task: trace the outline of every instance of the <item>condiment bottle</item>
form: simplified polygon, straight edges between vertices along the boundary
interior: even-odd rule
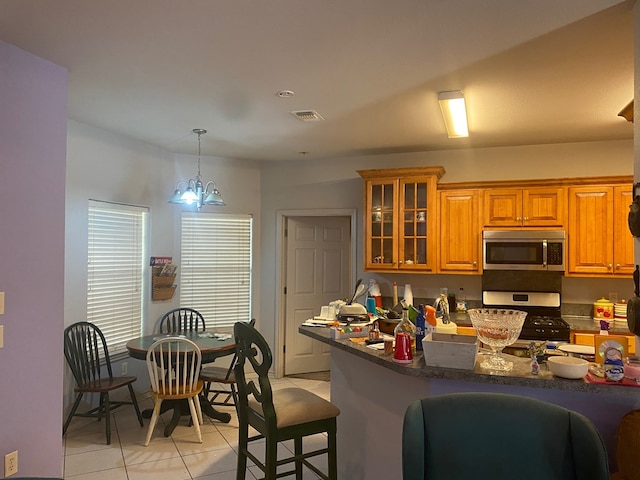
[[[380,332],[378,323],[377,321],[373,323],[373,327],[369,329],[369,340],[378,340],[380,336]]]
[[[449,308],[449,312],[455,312],[456,310],[457,301],[455,293],[448,293],[448,299],[447,297]]]

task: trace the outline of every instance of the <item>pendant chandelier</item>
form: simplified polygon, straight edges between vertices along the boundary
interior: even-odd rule
[[[201,178],[200,164],[201,148],[201,135],[208,132],[203,129],[192,129],[198,136],[198,162],[197,175],[195,179],[190,179],[187,181],[179,181],[169,203],[191,205],[196,204],[198,211],[205,205],[211,205],[224,206],[225,204],[221,194],[214,181],[210,181],[203,185]],[[184,192],[180,189],[184,187]]]

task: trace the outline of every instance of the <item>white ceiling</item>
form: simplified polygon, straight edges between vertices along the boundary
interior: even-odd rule
[[[0,39],[69,69],[69,118],[159,146],[175,153],[197,153],[197,138],[191,129],[204,128],[210,132],[202,137],[202,154],[261,160],[317,159],[351,155],[634,138],[632,125],[616,115],[633,98],[633,1],[607,0],[151,0],[0,0]],[[447,139],[437,100],[438,91],[461,89],[466,95],[470,129],[469,139]],[[288,112],[314,109],[326,119],[321,122],[302,122]],[[275,93],[287,88],[296,94],[284,100]]]

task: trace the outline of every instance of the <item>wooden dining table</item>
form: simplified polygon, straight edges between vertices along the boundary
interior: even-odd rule
[[[200,348],[202,357],[202,364],[212,363],[218,358],[235,353],[235,341],[233,337],[225,339],[216,338],[212,332],[183,332],[174,334],[167,334],[159,333],[135,338],[127,342],[126,347],[131,357],[145,361],[148,349],[157,340],[168,337],[179,337],[191,339]],[[161,414],[173,409],[173,414],[169,423],[165,426],[164,433],[165,437],[169,437],[177,425],[182,415],[190,415],[187,401],[164,401],[161,407]],[[223,423],[230,423],[231,415],[226,412],[222,412],[214,408],[206,397],[201,393],[200,398],[202,413]],[[152,410],[144,410],[143,416],[150,419]]]

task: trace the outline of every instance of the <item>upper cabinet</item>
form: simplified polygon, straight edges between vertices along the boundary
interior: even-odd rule
[[[364,212],[364,270],[385,271],[434,271],[436,267],[436,237],[438,216],[436,210],[437,201],[436,192],[436,184],[444,173],[443,167],[424,167],[358,171],[364,182],[365,207]]]
[[[370,170],[357,171],[364,180],[364,269],[368,271],[458,274],[482,274],[482,229],[558,229],[567,231],[565,276],[609,277],[630,277],[634,269],[634,241],[628,227],[629,206],[632,201],[632,176],[584,177],[544,180],[437,183],[444,173],[443,167],[425,167]]]
[[[439,273],[477,274],[481,272],[481,255],[480,190],[474,189],[464,189],[460,190],[446,190],[439,192],[439,269]]]
[[[532,187],[530,188],[493,188],[484,190],[484,226],[490,228],[505,228],[550,227],[563,228],[566,210],[566,190],[562,187],[547,188],[543,187]]]
[[[606,184],[584,185],[569,188],[569,202],[568,257],[567,275],[580,275],[598,276],[621,275],[628,276],[632,274],[634,269],[633,238],[629,230],[627,220],[632,197],[632,183],[623,184]]]

